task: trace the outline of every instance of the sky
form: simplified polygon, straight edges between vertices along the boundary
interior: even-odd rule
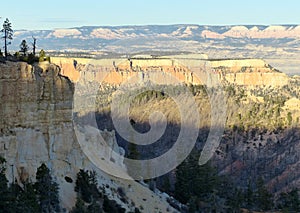
[[[39,0],[16,0],[12,1],[6,0],[1,0],[0,7],[0,23],[3,23],[5,18],[9,18],[15,30],[25,29],[28,30],[47,29],[68,28],[84,26],[112,26],[135,25],[146,25],[187,24],[212,25],[265,25],[288,24],[300,24],[300,1],[296,0],[274,1],[264,0],[239,1],[225,0],[208,0],[204,1],[198,0],[132,0],[72,0],[47,0],[43,1]]]

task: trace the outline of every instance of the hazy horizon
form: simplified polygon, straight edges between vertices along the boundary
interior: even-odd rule
[[[190,0],[183,2],[178,0],[172,1],[160,1],[156,0],[139,2],[134,0],[128,1],[95,2],[91,0],[86,0],[84,3],[78,2],[73,3],[55,0],[48,2],[42,2],[34,0],[29,3],[21,1],[5,1],[1,3],[0,15],[2,23],[5,18],[9,18],[12,23],[13,29],[18,30],[48,30],[64,28],[72,28],[82,26],[122,26],[145,25],[169,25],[180,24],[221,26],[234,25],[295,25],[300,24],[300,18],[298,15],[299,2],[290,1],[270,3],[256,0],[249,2],[225,1],[209,1],[204,3],[200,1]]]
[[[24,31],[22,30],[30,31],[49,30],[68,29],[72,29],[88,27],[104,27],[112,28],[117,27],[115,28],[121,27],[119,28],[126,27],[134,27],[153,26],[181,26],[179,25],[188,26],[186,25],[193,26],[199,26],[218,27],[222,27],[241,26],[247,26],[245,27],[252,26],[266,26],[264,27],[273,26],[299,26],[300,24],[288,24],[284,23],[280,24],[250,24],[252,23],[246,24],[225,24],[221,25],[213,24],[205,24],[185,23],[173,23],[171,24],[143,24],[115,25],[76,25],[68,27],[49,28],[33,29],[14,29],[14,31]]]

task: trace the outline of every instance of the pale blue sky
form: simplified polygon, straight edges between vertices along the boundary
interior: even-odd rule
[[[208,0],[204,1],[198,0],[153,0],[149,1],[137,0],[120,1],[106,0],[105,1],[97,0],[72,1],[66,0],[15,0],[11,1],[5,0],[1,0],[0,7],[0,22],[2,23],[6,17],[10,19],[14,29],[43,29],[66,28],[81,26],[89,26],[124,25],[173,24],[189,24],[212,25],[260,24],[263,25],[286,24],[300,24],[300,4],[298,0],[272,1],[266,0],[236,1],[230,0],[224,1]]]

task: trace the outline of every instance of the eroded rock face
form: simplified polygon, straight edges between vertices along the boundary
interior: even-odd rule
[[[61,58],[57,57],[53,59],[54,63],[60,66],[64,75],[68,76],[72,82],[78,82],[82,80],[89,81],[94,81],[99,84],[104,83],[112,85],[119,85],[136,77],[142,81],[146,82],[150,79],[157,84],[178,84],[182,83],[198,85],[201,84],[207,84],[207,80],[209,76],[217,78],[221,81],[236,85],[249,86],[283,86],[288,84],[289,80],[287,75],[278,71],[273,68],[262,59],[247,59],[213,60],[205,59],[199,60],[193,59],[177,58],[174,55],[174,59],[161,57],[156,59],[138,58],[128,60],[116,59],[111,59],[91,60],[75,58]]]
[[[163,212],[169,207],[166,201],[153,195],[150,190],[140,185],[134,181],[124,180],[111,176],[99,169],[104,167],[119,172],[122,176],[127,175],[123,162],[124,152],[117,144],[114,132],[100,131],[96,128],[86,125],[80,126],[80,124],[73,121],[74,84],[66,77],[60,75],[60,68],[56,65],[45,62],[32,66],[25,63],[0,62],[0,114],[1,118],[0,127],[0,155],[7,159],[7,177],[10,183],[15,179],[21,184],[24,179],[34,181],[37,168],[43,163],[47,165],[60,188],[61,206],[69,211],[75,204],[76,196],[74,189],[77,172],[81,169],[96,170],[99,186],[109,185],[111,187],[106,190],[110,199],[114,199],[128,211],[132,210],[129,204],[133,202],[138,206],[144,202],[142,199],[148,199],[145,208],[151,209],[155,206]],[[84,144],[91,146],[96,144],[96,158],[102,162],[102,166],[94,165],[90,158],[81,150]],[[122,201],[112,193],[119,187],[123,187],[128,196],[128,204]],[[97,136],[104,137],[105,144],[99,143]],[[81,133],[75,134],[77,129]],[[130,184],[130,190],[126,188]]]
[[[9,62],[0,65],[1,107],[0,115],[4,121],[0,123],[1,133],[5,134],[8,128],[15,127],[34,128],[39,127],[41,132],[45,130],[42,124],[47,123],[51,119],[52,123],[71,122],[73,86],[71,82],[66,78],[59,75],[59,67],[51,64],[41,64],[44,68],[30,66],[25,63],[13,63]]]
[[[0,96],[1,98],[0,111],[1,120],[0,125],[0,154],[5,157],[8,163],[7,176],[10,181],[17,179],[19,183],[27,179],[34,181],[36,170],[42,163],[46,163],[53,173],[58,179],[71,172],[73,178],[76,173],[75,167],[80,165],[79,161],[75,164],[77,157],[82,155],[79,146],[74,137],[72,119],[72,109],[73,85],[67,78],[60,75],[60,70],[58,66],[44,62],[36,66],[32,66],[25,63],[17,63],[7,62],[4,64],[0,64]],[[58,182],[63,183],[59,179]]]
[[[226,74],[225,79],[229,82],[233,84],[244,86],[258,86],[262,85],[279,86],[283,86],[288,84],[289,83],[289,79],[287,75],[283,73],[269,72],[271,73],[234,73]]]
[[[8,62],[5,64],[0,64],[0,96],[1,98],[0,111],[1,120],[0,125],[0,154],[5,157],[8,163],[7,176],[10,182],[15,178],[20,183],[27,179],[34,181],[36,170],[42,163],[46,163],[57,180],[60,185],[63,205],[69,208],[73,206],[75,197],[73,186],[66,182],[63,177],[67,176],[76,179],[76,174],[79,168],[93,168],[92,164],[82,152],[74,132],[72,117],[73,91],[73,85],[68,78],[60,75],[60,67],[46,62],[41,63],[37,66],[32,66],[25,63],[16,63]]]
[[[289,79],[287,75],[280,72],[271,66],[261,59],[238,59],[236,60],[218,60],[210,62],[213,70],[216,74],[219,74],[220,80],[225,80],[225,81],[235,85],[246,86],[270,86],[274,87],[279,86],[284,86],[289,83]]]

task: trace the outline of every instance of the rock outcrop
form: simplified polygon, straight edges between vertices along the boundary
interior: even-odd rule
[[[139,76],[139,80],[147,82],[150,78],[159,84],[179,84],[183,83],[200,84],[203,82],[195,75],[193,77],[193,73],[188,67],[181,63],[181,60],[175,57],[174,59],[166,58],[136,58],[128,60],[119,58],[113,59],[90,60],[74,58],[62,58],[56,57],[52,58],[52,62],[60,66],[63,74],[67,76],[74,82],[78,82],[79,80],[90,81],[96,81],[99,83],[103,83],[113,85],[119,85],[124,82],[133,77]],[[198,68],[203,66],[203,61],[197,63],[193,62]],[[194,61],[191,59],[188,62]],[[78,64],[77,67],[73,64]],[[166,74],[163,76],[160,74]]]
[[[272,87],[288,85],[289,79],[287,75],[280,72],[271,66],[261,59],[234,59],[232,60],[218,60],[210,61],[211,67],[214,73],[218,74],[221,80],[225,80],[225,81],[235,85],[248,86],[274,86]]]
[[[288,76],[286,74],[282,73],[277,73],[273,72],[271,73],[234,73],[226,74],[225,79],[229,82],[233,84],[244,86],[260,86],[264,85],[277,86],[283,86],[288,84],[289,80]]]
[[[45,62],[40,64],[40,66],[31,66],[25,63],[17,63],[7,62],[4,64],[0,64],[1,106],[0,111],[1,115],[0,130],[1,128],[0,143],[0,154],[5,157],[8,163],[7,175],[9,180],[17,179],[19,183],[27,179],[34,181],[36,170],[42,163],[46,163],[61,185],[62,193],[65,189],[63,182],[63,178],[67,175],[74,178],[76,173],[74,162],[78,156],[82,156],[80,148],[75,139],[73,131],[72,114],[73,85],[67,78],[60,75],[60,70],[58,66]],[[65,207],[72,203],[64,203]],[[74,194],[70,199],[74,200]],[[76,165],[79,166],[79,161]]]
[[[188,58],[189,55],[173,56],[171,58],[162,57],[154,58],[133,58],[128,60],[118,58],[114,59],[91,60],[75,58],[53,58],[52,61],[62,68],[62,73],[70,78],[73,82],[77,82],[81,79],[89,81],[95,81],[112,85],[119,85],[133,77],[138,76],[138,80],[146,82],[151,80],[159,84],[179,84],[183,83],[196,85],[203,84],[207,84],[208,78],[215,78],[235,85],[254,86],[283,86],[288,84],[289,80],[288,76],[272,67],[261,59],[242,59],[210,60],[202,56],[197,58]]]
[[[104,167],[116,170],[126,175],[126,169],[123,163],[124,150],[118,147],[115,137],[114,132],[103,131],[87,126],[82,126],[73,123],[73,105],[74,85],[68,78],[61,75],[59,66],[45,62],[33,66],[20,62],[16,63],[12,62],[0,63],[0,114],[1,118],[0,127],[0,155],[6,158],[7,162],[7,177],[11,183],[15,178],[20,184],[27,179],[35,182],[35,176],[37,168],[44,162],[49,168],[55,180],[59,184],[60,190],[60,195],[62,207],[69,210],[75,205],[75,194],[74,189],[77,171],[82,168],[96,171],[99,184],[101,186],[109,185],[111,189],[107,189],[108,197],[115,200],[120,204],[129,212],[133,207],[123,202],[112,193],[119,187],[123,187],[130,203],[134,202],[137,206],[141,204],[146,208],[152,209],[156,207],[164,212],[168,206],[165,200],[160,199],[148,189],[133,181],[120,179],[109,175],[100,170],[98,166],[94,165],[88,156],[86,156],[82,150],[82,144],[97,144],[97,157],[102,159]],[[100,144],[95,135],[101,135],[108,144]],[[147,199],[147,204],[143,204],[145,202],[141,199]],[[78,134],[75,134],[75,130],[78,130]],[[83,140],[80,144],[77,140]],[[73,179],[73,182],[65,181]]]

